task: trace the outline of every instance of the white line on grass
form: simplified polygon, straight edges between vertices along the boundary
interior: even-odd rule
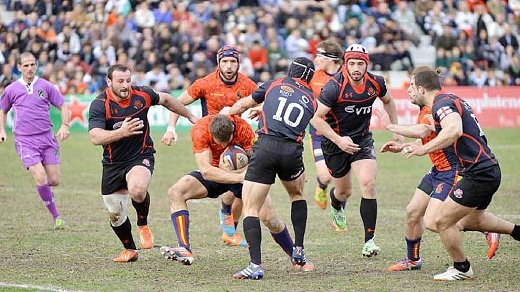
[[[0,282],[0,287],[14,288],[29,289],[36,289],[42,291],[46,291],[65,292],[81,292],[77,290],[76,291],[72,290],[67,290],[54,287],[50,286],[42,286],[27,284],[14,284],[10,283]]]

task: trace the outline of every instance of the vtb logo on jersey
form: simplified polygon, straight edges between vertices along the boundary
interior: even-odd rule
[[[350,113],[354,113],[357,115],[366,115],[371,113],[371,110],[372,106],[370,106],[356,107],[355,105],[351,105],[346,107],[345,108],[345,112]]]

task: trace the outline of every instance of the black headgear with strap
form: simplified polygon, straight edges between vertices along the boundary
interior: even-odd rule
[[[290,66],[288,72],[288,76],[291,77],[295,78],[299,78],[306,82],[306,83],[310,83],[315,71],[314,63],[310,59],[303,57],[299,57],[294,60],[293,61]]]

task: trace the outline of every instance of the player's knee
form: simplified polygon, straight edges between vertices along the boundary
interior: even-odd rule
[[[419,222],[422,217],[418,209],[412,206],[408,205],[406,208],[406,217],[408,222],[414,222],[412,223]]]
[[[424,227],[430,231],[434,232],[438,232],[437,229],[435,221],[431,218],[427,218],[425,217],[423,221],[424,223]]]
[[[48,182],[50,186],[54,187],[59,185],[60,183],[60,179],[58,178],[49,178]]]
[[[436,217],[434,220],[434,227],[437,232],[441,232],[445,230],[449,227],[446,220],[444,220],[444,218],[437,216]]]
[[[363,197],[368,199],[372,199],[375,198],[375,183],[374,181],[371,181],[363,183],[361,187],[363,191]]]
[[[172,202],[178,201],[180,200],[184,200],[184,196],[182,191],[181,190],[182,188],[177,184],[176,184],[171,187],[170,187],[168,191],[169,201]]]
[[[147,186],[143,185],[134,185],[128,189],[129,193],[133,199],[134,200],[138,202],[142,202],[145,198],[147,193]]]

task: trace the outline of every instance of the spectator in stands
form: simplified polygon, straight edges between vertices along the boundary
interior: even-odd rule
[[[443,24],[443,33],[435,39],[434,44],[436,48],[437,49],[442,48],[446,50],[447,51],[451,51],[456,45],[457,47],[457,39],[454,35],[453,29],[449,24],[445,24],[444,26]]]
[[[156,24],[154,14],[152,10],[150,10],[149,5],[147,1],[142,1],[138,6],[136,11],[134,15],[134,18],[139,32],[141,32],[146,28],[151,28]]]
[[[306,52],[308,48],[308,41],[304,39],[301,35],[301,31],[298,29],[293,29],[290,33],[285,42],[286,47],[287,59],[293,60],[299,57],[310,57],[308,53]]]
[[[482,87],[485,85],[487,78],[487,74],[482,70],[480,66],[475,66],[469,75],[469,85],[472,86]]]
[[[509,85],[518,86],[520,86],[520,58],[519,56],[515,54],[512,59],[512,60],[511,64],[507,70],[507,72],[510,76],[511,80]]]
[[[249,51],[249,57],[251,61],[252,62],[256,78],[261,72],[269,70],[268,69],[268,53],[266,48],[261,45],[259,40],[254,40],[251,48]]]
[[[164,23],[168,24],[172,22],[173,18],[173,16],[170,11],[171,7],[171,2],[169,1],[162,1],[158,3],[158,8],[153,9],[153,13],[154,19],[156,24],[160,23]]]
[[[484,85],[485,86],[493,87],[500,86],[501,81],[500,80],[496,75],[496,69],[492,67],[487,69],[487,77],[485,82]]]
[[[512,33],[512,29],[510,24],[506,23],[503,24],[504,33],[498,40],[501,45],[505,48],[509,45],[513,47],[514,51],[518,51],[520,46],[517,37]]]

